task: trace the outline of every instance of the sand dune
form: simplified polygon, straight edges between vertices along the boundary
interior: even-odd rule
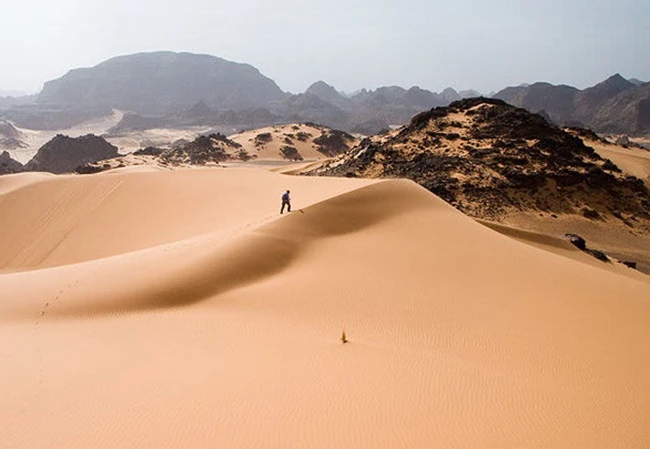
[[[253,170],[220,168],[171,172],[131,170],[82,177],[10,178],[11,189],[0,186],[0,220],[0,293],[0,354],[7,368],[0,371],[1,447],[99,447],[277,447],[366,448],[423,447],[649,447],[650,376],[650,283],[643,275],[629,276],[617,267],[582,259],[562,244],[519,234],[517,240],[474,222],[412,182],[399,180],[374,182],[352,179],[300,178]],[[284,188],[292,188],[296,212],[279,217],[277,198]],[[343,328],[351,342],[343,345],[339,340]]]
[[[587,144],[596,150],[599,155],[604,158],[609,159],[621,169],[625,173],[639,178],[643,180],[647,186],[650,186],[650,151],[634,147],[626,148],[618,145],[601,142],[602,141],[587,140]]]

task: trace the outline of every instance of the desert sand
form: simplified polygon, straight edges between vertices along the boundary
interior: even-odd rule
[[[628,148],[618,145],[601,141],[590,140],[586,140],[585,143],[593,148],[603,158],[609,159],[613,162],[625,173],[643,180],[646,186],[650,186],[650,150],[645,150],[640,148],[632,147]]]
[[[86,176],[14,175],[0,177],[0,386],[0,448],[252,448],[461,448],[650,448],[650,283],[647,276],[615,264],[598,263],[561,241],[508,229],[495,231],[467,217],[411,181],[295,177],[255,169],[221,168],[165,170],[133,168]],[[292,190],[294,213],[279,216],[279,196],[287,188]],[[344,330],[349,343],[339,341]]]

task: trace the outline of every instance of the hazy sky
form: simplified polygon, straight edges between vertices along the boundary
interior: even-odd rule
[[[374,88],[384,85],[420,86],[437,92],[448,86],[460,89],[474,88],[485,92],[524,82],[545,81],[587,87],[619,71],[624,76],[650,80],[650,0],[425,0],[331,0],[315,2],[293,0],[225,1],[215,0],[2,0],[0,7],[0,89],[39,91],[44,81],[61,76],[71,68],[92,66],[113,56],[146,51],[167,50],[212,54],[229,60],[252,64],[286,91],[301,92],[313,82],[321,79],[348,93],[363,87]]]

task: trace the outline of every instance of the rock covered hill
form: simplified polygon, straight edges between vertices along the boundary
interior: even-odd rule
[[[601,157],[579,139],[550,124],[543,117],[494,99],[476,98],[456,102],[447,107],[436,108],[415,116],[409,125],[384,135],[365,140],[351,151],[307,173],[314,175],[327,175],[361,177],[405,177],[417,182],[471,216],[489,219],[498,219],[510,211],[538,211],[550,214],[580,214],[592,219],[612,218],[632,226],[640,222],[650,223],[650,195],[641,180],[623,175],[617,166]]]
[[[265,163],[312,161],[335,156],[345,152],[358,143],[359,139],[344,132],[309,123],[301,124],[280,125],[241,132],[229,137],[216,133],[200,136],[190,142],[181,142],[168,148],[147,147],[129,154],[84,164],[75,170],[81,174],[90,174],[121,167],[139,165],[151,165],[164,168],[211,165],[219,165],[224,163],[258,161]]]
[[[60,174],[73,172],[79,166],[93,162],[118,156],[118,149],[109,143],[101,137],[90,134],[81,137],[73,138],[59,134],[40,148],[37,153],[25,166],[25,171],[40,171]]]
[[[24,169],[23,165],[19,162],[11,158],[10,154],[6,151],[3,151],[0,155],[0,175],[10,174],[22,172]]]
[[[66,105],[72,107],[90,107],[105,106],[143,114],[158,115],[173,112],[190,107],[203,100],[209,107],[224,108],[234,107],[238,108],[255,107],[282,100],[286,96],[275,83],[250,65],[236,63],[212,56],[187,53],[155,52],[115,57],[93,67],[72,70],[59,79],[47,82],[37,99],[37,103]]]
[[[272,126],[238,133],[229,138],[238,143],[251,155],[262,160],[313,160],[336,156],[347,151],[358,143],[359,139],[345,132],[312,123],[303,123]]]

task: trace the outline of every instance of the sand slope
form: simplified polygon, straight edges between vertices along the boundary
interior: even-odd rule
[[[8,368],[0,371],[1,447],[143,447],[320,447],[324,448],[433,447],[648,447],[650,406],[650,284],[644,277],[631,278],[606,265],[599,266],[515,240],[478,224],[411,182],[298,178],[235,168],[164,172],[130,171],[88,176],[35,180],[0,196],[2,225],[0,249],[4,274],[0,274],[0,355]],[[276,195],[288,185],[300,211],[278,219]],[[18,256],[14,241],[22,239],[21,247],[38,238],[40,242]],[[41,225],[31,229],[21,216],[28,213]],[[344,328],[351,343],[344,345],[338,340]]]
[[[646,186],[650,186],[650,151],[634,147],[626,148],[618,145],[592,140],[585,139],[585,143],[595,149],[598,154],[604,158],[609,159],[621,169],[625,173],[639,178],[643,180]]]

